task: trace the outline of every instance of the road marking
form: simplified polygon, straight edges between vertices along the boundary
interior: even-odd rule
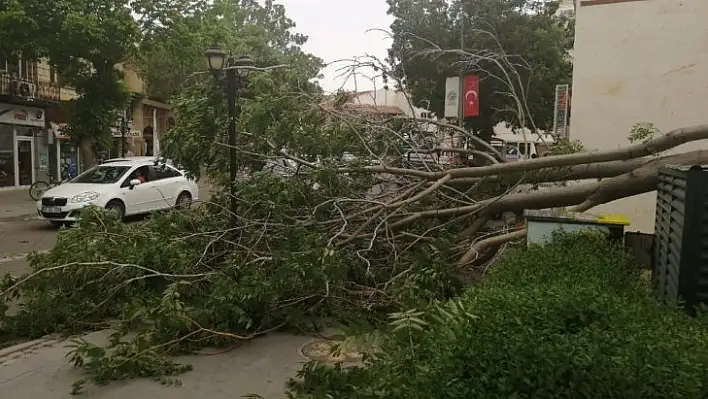
[[[22,260],[26,259],[29,255],[29,253],[24,253],[26,254],[21,254],[12,256],[0,257],[0,264],[6,263],[14,261]],[[40,254],[48,253],[50,251],[48,250],[42,250],[40,251],[35,251]]]

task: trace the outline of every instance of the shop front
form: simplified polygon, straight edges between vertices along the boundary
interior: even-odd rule
[[[11,187],[24,187],[29,186],[38,178],[46,164],[47,131],[45,127],[45,112],[41,108],[0,103],[0,189]]]
[[[80,152],[78,147],[68,136],[63,133],[64,124],[50,123],[51,129],[54,139],[54,144],[49,153],[49,167],[51,175],[56,179],[58,178],[63,180],[75,177],[81,172],[81,166]]]

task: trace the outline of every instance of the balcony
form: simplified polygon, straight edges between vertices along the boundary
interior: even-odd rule
[[[24,105],[44,107],[58,106],[61,94],[61,89],[58,84],[38,79],[22,79],[0,71],[0,102],[5,102]]]

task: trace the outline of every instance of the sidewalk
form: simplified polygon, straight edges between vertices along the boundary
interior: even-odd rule
[[[308,360],[302,353],[303,346],[314,341],[313,337],[284,334],[271,334],[246,343],[240,347],[221,354],[191,356],[180,359],[194,366],[193,370],[177,377],[184,385],[176,387],[163,385],[152,380],[138,379],[112,383],[103,387],[87,386],[83,397],[93,399],[162,399],[196,399],[200,398],[221,399],[238,398],[251,393],[258,394],[267,399],[283,398],[287,379],[295,376],[302,364]],[[68,352],[67,341],[40,340],[0,350],[0,392],[3,399],[43,399],[74,398],[69,393],[73,382],[81,378],[80,370],[72,368],[65,357]],[[107,332],[97,332],[84,337],[91,342],[105,342]]]
[[[29,197],[29,188],[22,188],[18,189],[14,189],[0,190],[0,221],[6,222],[20,220],[37,217],[37,212],[35,206],[35,202]]]

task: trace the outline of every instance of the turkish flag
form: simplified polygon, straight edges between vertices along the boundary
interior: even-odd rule
[[[479,116],[479,76],[473,75],[468,75],[464,77],[464,94],[462,98],[464,102],[463,117],[470,117]]]

